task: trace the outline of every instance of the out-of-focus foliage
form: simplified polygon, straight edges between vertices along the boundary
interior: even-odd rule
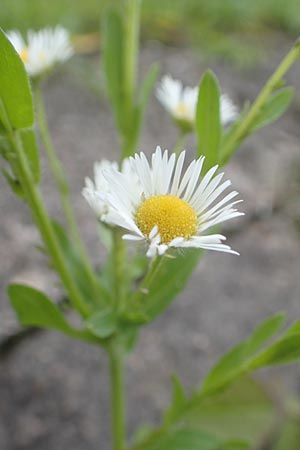
[[[292,36],[297,36],[300,27],[299,0],[215,0],[211,2],[204,0],[144,0],[142,4],[142,32],[145,37],[158,39],[169,44],[175,44],[179,45],[190,41],[200,48],[202,55],[216,53],[238,64],[252,64],[261,54],[261,48],[268,41],[267,36],[269,32],[283,31],[288,33]],[[46,2],[38,0],[2,0],[1,7],[1,25],[4,29],[17,28],[24,31],[31,27],[38,28],[59,23],[65,26],[75,33],[99,31],[99,20],[107,6],[120,4],[121,0],[53,0]]]

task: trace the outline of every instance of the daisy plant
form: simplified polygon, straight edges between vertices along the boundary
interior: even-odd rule
[[[157,86],[156,95],[182,131],[196,133],[197,147],[191,162],[182,147],[163,151],[155,142],[147,154],[138,150],[137,144],[148,99],[157,80],[158,64],[152,66],[138,90],[136,86],[139,31],[139,0],[127,0],[117,9],[108,10],[103,23],[103,40],[102,65],[107,85],[107,91],[120,139],[120,161],[98,161],[94,166],[94,178],[86,178],[82,193],[94,212],[95,226],[99,226],[101,239],[107,250],[107,259],[101,262],[101,269],[93,267],[81,239],[69,200],[69,190],[62,166],[55,153],[48,130],[40,92],[40,82],[55,66],[69,58],[73,52],[67,32],[60,28],[29,33],[26,41],[16,32],[0,35],[0,147],[3,163],[2,171],[14,193],[25,202],[40,233],[44,251],[59,279],[70,306],[81,318],[77,328],[69,321],[68,311],[64,311],[43,292],[25,285],[13,284],[8,287],[9,298],[22,325],[54,329],[71,337],[102,348],[107,353],[110,364],[112,407],[112,445],[115,450],[214,450],[258,448],[272,427],[275,407],[255,382],[243,377],[262,367],[291,362],[300,359],[300,327],[298,321],[275,337],[283,325],[284,315],[279,314],[267,319],[250,336],[219,359],[202,382],[190,395],[186,394],[178,378],[174,375],[172,400],[157,428],[142,428],[127,442],[124,384],[124,368],[127,354],[133,349],[141,328],[156,319],[182,290],[206,250],[226,253],[227,264],[238,255],[238,249],[230,248],[220,230],[221,223],[243,216],[240,206],[241,199],[220,168],[225,165],[247,136],[281,116],[291,101],[293,88],[281,86],[284,75],[300,55],[299,44],[295,44],[272,75],[252,105],[238,109],[220,90],[216,76],[209,70],[203,75],[198,88],[183,88],[180,82],[166,76]],[[36,133],[41,135],[60,194],[65,220],[62,225],[50,217],[41,194],[41,181]],[[257,417],[254,413],[236,428],[237,411],[249,404],[252,412],[255,398],[258,402],[258,411],[263,401],[268,404],[267,412]]]

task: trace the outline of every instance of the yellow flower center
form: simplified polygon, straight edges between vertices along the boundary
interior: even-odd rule
[[[180,101],[176,107],[176,115],[177,117],[186,118],[184,119],[190,118],[191,114],[191,112],[189,106],[185,103]]]
[[[24,63],[27,63],[28,61],[28,48],[25,47],[25,48],[21,50],[20,55],[20,57]]]
[[[167,244],[175,238],[178,237],[190,238],[197,230],[197,216],[193,208],[185,201],[177,197],[170,195],[158,195],[146,199],[137,210],[136,215],[136,222],[139,228],[147,237],[156,224],[161,238],[161,242]]]

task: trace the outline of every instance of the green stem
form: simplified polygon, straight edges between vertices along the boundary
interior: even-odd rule
[[[110,363],[111,385],[112,407],[112,416],[113,448],[115,450],[123,450],[125,446],[125,410],[123,372],[123,360],[122,356],[118,350],[111,345],[109,352]]]
[[[113,262],[114,284],[115,293],[114,291],[115,307],[118,312],[122,311],[124,304],[124,284],[125,280],[124,273],[126,269],[125,265],[126,255],[126,242],[122,239],[122,235],[118,229],[115,229],[113,233],[113,245],[112,252]]]
[[[249,129],[259,113],[261,109],[274,89],[278,86],[285,74],[300,55],[300,42],[298,40],[288,54],[284,58],[278,67],[269,79],[253,104],[245,118],[236,129],[222,148],[222,164],[224,164],[230,156],[233,149],[238,142],[246,136]]]
[[[62,205],[67,224],[70,230],[71,236],[80,254],[87,275],[93,288],[95,297],[97,290],[97,282],[96,277],[89,260],[87,253],[80,236],[71,204],[69,193],[69,188],[64,171],[59,160],[56,155],[48,128],[45,110],[41,92],[40,83],[37,81],[33,84],[34,88],[34,95],[40,134],[43,142],[53,175],[59,191]]]
[[[187,134],[186,132],[182,131],[180,134],[178,139],[175,145],[173,152],[178,156],[179,154],[183,149],[183,145],[185,141]]]
[[[123,103],[123,112],[125,124],[121,137],[122,141],[122,148],[121,161],[132,153],[132,147],[135,143],[135,139],[132,139],[132,121],[135,120],[134,114],[137,65],[139,38],[139,34],[140,22],[139,18],[140,14],[140,0],[124,0],[125,4],[124,13],[124,35],[123,68],[123,81],[122,85]]]
[[[131,298],[130,301],[132,305],[135,305],[141,301],[143,302],[149,292],[149,288],[152,280],[153,280],[153,278],[161,268],[161,267],[167,256],[163,255],[164,256],[156,256],[151,262],[148,271],[143,279],[137,288],[135,292]]]
[[[125,17],[125,31],[124,54],[124,65],[123,69],[124,77],[124,89],[125,111],[130,114],[132,112],[132,108],[134,97],[136,78],[136,71],[139,40],[139,31],[140,23],[139,19],[140,13],[140,0],[126,0]]]
[[[22,186],[32,210],[33,216],[42,236],[52,262],[58,273],[67,291],[75,309],[77,309],[85,318],[88,314],[89,310],[70,274],[65,263],[64,256],[59,245],[50,220],[46,210],[39,190],[33,181],[30,168],[24,152],[23,145],[19,133],[16,131],[12,131],[10,135],[11,142],[14,148],[18,158],[18,170]]]

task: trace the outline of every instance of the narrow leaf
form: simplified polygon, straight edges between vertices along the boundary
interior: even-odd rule
[[[200,83],[196,114],[196,131],[198,142],[198,156],[203,155],[206,157],[205,166],[206,171],[213,166],[218,163],[219,155],[218,157],[221,134],[220,105],[220,93],[217,79],[212,71],[207,71],[204,75]]]
[[[296,361],[300,359],[300,333],[294,333],[285,337],[272,345],[260,354],[254,359],[253,359],[249,365],[249,370],[255,370],[262,367],[271,365],[286,364]]]
[[[293,87],[288,87],[276,92],[270,97],[261,110],[257,118],[254,122],[251,127],[251,133],[275,121],[282,116],[289,106],[291,102],[293,95]]]
[[[183,387],[180,381],[176,375],[173,375],[172,379],[173,387],[172,399],[170,408],[166,411],[165,416],[165,421],[166,423],[174,421],[176,418],[177,414],[181,412],[185,405],[187,400]]]
[[[12,305],[15,310],[21,324],[25,326],[33,326],[54,329],[59,331],[71,337],[88,341],[89,342],[98,342],[91,334],[84,330],[77,330],[70,326],[62,313],[56,305],[48,299],[46,295],[39,291],[31,287],[18,284],[13,284],[8,287],[8,294]]]
[[[7,116],[13,128],[16,129],[31,127],[34,121],[34,115],[31,90],[30,89],[29,80],[24,65],[16,51],[4,33],[0,28],[0,47],[1,51],[0,66],[0,97],[6,110]]]
[[[236,378],[242,375],[248,371],[248,365],[251,360],[251,357],[259,351],[265,342],[269,339],[279,330],[283,323],[285,315],[281,314],[276,314],[259,325],[250,338],[241,343],[240,343],[228,352],[220,359],[209,373],[203,383],[202,392],[204,394],[212,392],[226,386]]]
[[[3,168],[2,170],[1,170],[9,185],[14,193],[22,199],[24,200],[25,197],[24,194],[22,187],[17,179],[10,174],[7,170]]]

